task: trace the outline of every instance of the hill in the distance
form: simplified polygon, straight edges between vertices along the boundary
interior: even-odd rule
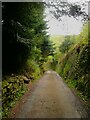
[[[62,35],[52,35],[54,36],[50,36],[50,41],[54,43],[52,44],[55,44],[56,49],[58,50],[58,49],[60,45],[64,39],[64,36]]]

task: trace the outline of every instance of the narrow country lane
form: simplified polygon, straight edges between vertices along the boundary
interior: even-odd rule
[[[33,91],[31,92],[30,96],[27,97],[27,102],[23,103],[21,107],[19,109],[14,115],[15,118],[86,118],[87,116],[87,114],[84,108],[83,107],[82,103],[79,101],[78,97],[76,97],[63,81],[59,75],[56,72],[52,71],[47,71],[44,76],[40,79]]]

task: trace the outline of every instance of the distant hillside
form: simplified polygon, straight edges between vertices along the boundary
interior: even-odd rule
[[[58,49],[60,45],[64,39],[64,36],[62,35],[55,35],[50,37],[50,41],[52,41],[55,45],[56,49],[58,50]]]

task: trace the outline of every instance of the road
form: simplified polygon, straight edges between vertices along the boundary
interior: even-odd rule
[[[26,99],[26,102],[25,102],[19,107],[17,112],[13,111],[15,112],[14,115],[15,118],[87,118],[87,114],[82,104],[76,95],[74,95],[72,91],[67,86],[62,79],[56,72],[52,71],[47,71],[44,75],[37,83],[35,87],[28,97],[24,98]]]

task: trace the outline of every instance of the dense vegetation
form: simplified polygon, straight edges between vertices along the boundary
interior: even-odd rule
[[[64,37],[64,41],[61,44],[59,48],[59,51],[55,54],[54,58],[55,56],[55,61],[57,61],[57,63],[53,62],[54,70],[56,70],[64,79],[69,85],[71,87],[76,88],[79,92],[80,90],[81,97],[82,95],[84,99],[85,97],[85,100],[90,98],[90,68],[89,60],[90,54],[90,45],[89,41],[90,35],[88,28],[88,27],[90,23],[88,22],[86,23],[85,23],[82,31],[79,35],[67,36]]]
[[[2,64],[3,72],[2,70],[3,74],[2,88],[3,88],[2,94],[3,100],[2,98],[3,116],[8,115],[8,111],[11,106],[12,108],[12,105],[15,100],[16,97],[16,99],[19,98],[17,97],[22,95],[26,89],[22,76],[24,76],[31,80],[32,81],[38,79],[43,72],[44,71],[43,64],[46,60],[48,55],[50,54],[52,55],[53,54],[53,50],[52,43],[48,40],[49,38],[46,31],[47,27],[46,21],[44,21],[45,16],[44,15],[44,4],[42,3],[20,3],[14,2],[16,3],[10,2],[11,3],[5,2],[7,3],[2,3],[3,8],[2,11],[3,12],[2,16],[3,22],[2,26],[3,30],[2,34],[3,40],[3,66]]]
[[[18,72],[19,68],[21,69],[25,63],[28,58],[31,59],[33,59],[36,63],[42,60],[45,60],[42,58],[42,54],[45,58],[45,51],[47,55],[47,50],[48,48],[48,53],[49,55],[49,50],[50,44],[48,40],[48,35],[46,35],[46,31],[45,30],[47,29],[46,22],[42,19],[44,19],[43,11],[44,13],[44,7],[43,3],[7,3],[3,3],[3,21],[4,19],[3,26],[3,74],[7,73],[8,72]],[[41,47],[44,46],[46,43],[47,47]],[[43,52],[44,50],[44,54]]]

